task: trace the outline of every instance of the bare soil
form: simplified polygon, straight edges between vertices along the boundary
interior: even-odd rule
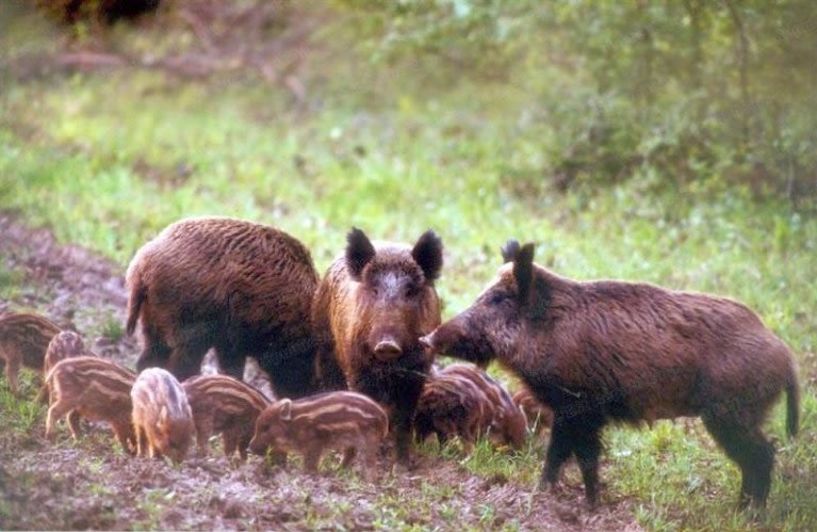
[[[483,478],[466,471],[457,461],[421,454],[410,472],[393,472],[387,455],[380,460],[380,480],[370,484],[357,475],[324,463],[323,473],[314,476],[303,473],[297,460],[284,467],[273,467],[257,456],[242,464],[231,463],[214,449],[209,457],[192,457],[179,466],[124,455],[103,425],[87,425],[83,439],[73,443],[63,428],[55,444],[44,439],[44,407],[34,430],[26,434],[4,428],[0,432],[0,529],[300,529],[332,528],[361,530],[388,527],[394,517],[423,529],[493,529],[516,523],[524,530],[638,530],[629,501],[608,502],[592,513],[585,509],[580,485],[566,485],[557,497],[503,477]],[[13,215],[0,214],[0,269],[10,270],[21,286],[7,299],[0,299],[0,311],[26,309],[39,311],[61,324],[83,332],[96,353],[133,368],[138,352],[136,339],[110,334],[113,323],[124,324],[126,300],[122,267],[81,248],[57,244],[48,230],[33,230],[16,221]],[[32,401],[35,389],[29,386],[25,400]]]

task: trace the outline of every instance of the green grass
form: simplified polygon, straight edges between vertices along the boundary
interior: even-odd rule
[[[813,309],[817,308],[817,220],[778,202],[757,203],[740,188],[726,188],[716,176],[673,190],[656,186],[652,176],[638,176],[626,184],[599,190],[575,190],[563,196],[549,190],[538,169],[553,137],[515,125],[526,96],[508,88],[460,86],[445,94],[396,93],[365,106],[362,97],[328,95],[321,111],[293,113],[284,95],[256,85],[206,86],[169,80],[155,73],[122,71],[104,76],[79,76],[5,85],[0,100],[0,208],[17,210],[30,225],[50,227],[61,241],[86,245],[125,266],[136,249],[169,223],[183,216],[218,213],[279,225],[308,244],[321,271],[343,249],[345,232],[355,224],[376,238],[412,241],[430,226],[439,232],[446,244],[446,263],[439,287],[448,317],[465,307],[492,277],[499,263],[498,247],[510,236],[537,242],[537,261],[575,279],[622,278],[732,296],[750,305],[797,353],[804,385],[801,435],[790,441],[784,436],[782,407],[777,409],[768,427],[780,449],[768,513],[755,524],[733,511],[739,479],[735,466],[719,451],[699,424],[659,423],[651,430],[611,427],[606,433],[606,500],[633,499],[639,521],[648,529],[699,529],[741,530],[751,526],[795,531],[817,527],[817,420],[817,401],[812,383],[816,368]],[[465,459],[446,448],[436,451],[483,476],[499,475],[532,485],[537,481],[544,450],[532,444],[519,453],[501,454],[482,443]],[[21,431],[30,429],[41,408],[10,399],[0,382],[0,425]],[[386,492],[375,525],[411,527],[412,510]],[[0,272],[0,297],[10,297],[21,278]],[[149,500],[143,506],[145,520],[134,525],[148,527],[156,520]],[[121,335],[121,328],[105,322],[102,334]],[[451,510],[441,501],[434,511],[444,518]],[[428,500],[445,498],[430,487]],[[570,465],[569,480],[577,482],[575,466]]]

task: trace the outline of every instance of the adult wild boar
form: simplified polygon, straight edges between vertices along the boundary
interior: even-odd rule
[[[311,302],[319,280],[309,252],[298,240],[278,229],[242,220],[218,217],[183,219],[169,226],[137,252],[127,271],[127,283],[130,291],[127,330],[130,335],[141,318],[144,347],[137,364],[138,371],[151,366],[167,368],[181,381],[198,373],[202,359],[208,349],[214,346],[222,371],[241,380],[246,356],[253,356],[270,378],[277,395],[287,397],[299,397],[312,392],[315,346],[309,324]]]
[[[431,229],[420,237],[413,247],[390,243],[379,243],[376,247],[361,230],[354,228],[348,235],[345,255],[332,264],[318,289],[313,306],[313,325],[316,335],[320,335],[320,348],[317,357],[317,375],[327,389],[342,389],[346,387],[367,395],[388,408],[396,440],[398,461],[407,464],[413,414],[431,363],[431,357],[423,350],[419,337],[430,332],[440,323],[440,304],[434,285],[442,266],[442,241]]]
[[[534,245],[510,241],[502,251],[506,262],[491,285],[482,292],[473,305],[421,340],[432,351],[486,364],[495,358],[516,373],[543,404],[553,409],[554,420],[541,483],[556,484],[560,467],[572,454],[576,456],[583,478],[588,503],[596,504],[601,430],[610,419],[636,422],[681,416],[700,416],[709,432],[742,471],[740,505],[764,505],[770,488],[774,449],[760,429],[767,413],[783,389],[787,392],[787,426],[790,436],[798,431],[798,387],[792,355],[784,343],[766,328],[755,313],[736,301],[704,294],[672,291],[651,285],[609,281],[579,282],[560,277],[533,263]]]

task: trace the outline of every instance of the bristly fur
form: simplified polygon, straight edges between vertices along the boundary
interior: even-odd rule
[[[425,232],[413,246],[383,243],[374,246],[362,231],[355,228],[348,235],[346,253],[331,265],[317,291],[312,309],[312,323],[319,345],[315,371],[325,390],[348,388],[363,393],[389,408],[400,460],[407,462],[412,418],[431,360],[418,341],[420,337],[434,329],[440,322],[440,303],[432,281],[437,278],[442,262],[442,243],[432,231]]]
[[[588,502],[595,504],[598,494],[598,469],[602,429],[611,419],[637,423],[681,416],[700,416],[709,432],[742,471],[741,504],[763,505],[769,493],[775,451],[760,429],[769,410],[783,391],[787,393],[787,431],[797,433],[799,398],[795,364],[789,348],[765,326],[755,313],[736,301],[706,294],[671,291],[652,285],[612,281],[578,282],[563,278],[533,263],[532,243],[519,248],[510,242],[503,251],[504,260],[512,256],[512,264],[501,267],[496,283],[484,291],[470,307],[441,326],[423,340],[433,351],[484,364],[496,359],[517,374],[538,400],[553,410],[554,418],[542,483],[556,483],[561,466],[570,456],[575,455],[583,475]]]
[[[299,397],[316,391],[314,376],[315,343],[309,321],[311,302],[319,280],[309,252],[297,239],[273,227],[230,218],[205,217],[181,220],[169,226],[137,252],[128,268],[127,283],[130,291],[127,330],[131,333],[141,319],[144,346],[136,368],[141,370],[153,366],[167,368],[181,381],[198,373],[207,349],[214,348],[222,371],[238,379],[242,378],[246,356],[253,357],[269,377],[277,395]]]

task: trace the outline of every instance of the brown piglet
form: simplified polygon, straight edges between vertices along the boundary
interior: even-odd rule
[[[491,406],[488,410],[491,416],[486,425],[490,438],[497,443],[509,445],[515,449],[521,449],[524,444],[527,434],[527,420],[524,414],[514,402],[506,388],[484,371],[471,364],[452,364],[441,369],[438,375],[456,375],[468,380],[478,387],[487,398]]]
[[[38,371],[42,369],[44,356],[51,339],[60,332],[60,328],[49,320],[39,315],[27,313],[11,313],[0,316],[0,367],[5,366],[5,374],[12,392],[16,396],[18,389],[18,376],[21,365]]]
[[[60,361],[63,359],[93,354],[86,350],[84,343],[80,335],[72,331],[62,331],[51,339],[46,350],[43,363],[43,376],[48,375],[49,371]],[[47,400],[47,387],[44,382],[39,394],[37,400],[43,402]]]
[[[229,457],[238,452],[242,460],[247,459],[247,448],[253,435],[256,420],[260,414],[270,403],[258,390],[238,380],[226,375],[202,375],[188,379],[182,384],[191,407],[196,433],[198,446],[200,454],[207,454],[209,436],[215,433],[222,434],[225,455]]]
[[[142,456],[148,454],[151,458],[167,456],[178,464],[185,458],[195,430],[191,408],[183,388],[172,374],[162,368],[148,368],[140,373],[135,382],[131,391],[131,398],[133,402],[132,420],[137,439],[137,455]]]
[[[267,407],[260,415],[256,423],[255,433],[250,444],[250,450],[256,454],[262,454],[269,448],[276,453],[298,452],[303,454],[305,468],[310,472],[317,472],[321,456],[329,449],[344,450],[343,467],[348,467],[358,452],[364,455],[367,479],[373,478],[378,449],[388,433],[388,418],[385,412],[376,402],[359,393],[342,391],[325,393],[294,401],[287,399],[280,400]]]
[[[493,420],[493,407],[482,391],[469,380],[456,375],[431,374],[426,381],[415,412],[414,423],[415,437],[422,442],[432,434],[436,435],[441,446],[455,436],[459,437],[466,452],[470,452],[478,437],[485,432],[486,422]]]
[[[114,434],[126,452],[132,453],[135,448],[135,439],[131,423],[131,400],[130,391],[135,379],[134,373],[110,361],[96,357],[80,356],[65,359],[56,363],[46,377],[45,381],[50,399],[46,425],[46,437],[52,439],[55,422],[68,414],[69,428],[74,438],[78,438],[78,421],[80,416],[90,420],[105,421],[111,424]]]

